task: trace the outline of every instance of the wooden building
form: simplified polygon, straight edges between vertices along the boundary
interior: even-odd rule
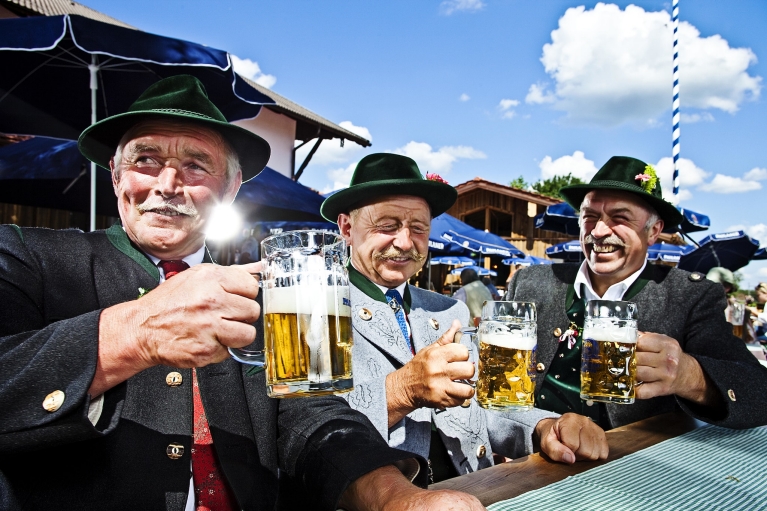
[[[550,246],[575,238],[559,233],[534,228],[534,217],[543,212],[547,206],[555,204],[562,201],[541,194],[492,182],[478,177],[470,181],[457,185],[458,198],[455,204],[448,210],[449,214],[474,227],[499,235],[527,254],[546,258],[545,251]]]

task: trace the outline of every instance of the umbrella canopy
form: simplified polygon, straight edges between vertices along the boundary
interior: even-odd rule
[[[524,257],[524,253],[507,241],[497,235],[474,228],[447,214],[443,213],[432,220],[430,237],[450,242],[471,252],[480,253],[484,255],[498,255],[504,257]]]
[[[482,267],[476,266],[465,266],[463,267],[456,268],[449,272],[453,275],[460,275],[461,272],[467,269],[471,269],[475,271],[478,276],[488,276],[497,277],[497,272]]]
[[[191,74],[200,79],[205,86],[209,96],[229,121],[257,116],[261,104],[272,104],[273,100],[252,88],[234,73],[229,54],[197,44],[125,28],[75,15],[4,19],[0,20],[0,103],[0,132],[36,135],[75,140],[86,127],[100,119],[123,112],[153,83],[170,75]],[[96,168],[91,164],[91,229],[95,226]]]
[[[706,215],[689,210],[689,209],[678,207],[679,211],[683,214],[683,219],[680,225],[681,230],[687,233],[704,231],[710,229],[710,218]]]
[[[544,212],[534,217],[535,227],[546,230],[563,233],[574,236],[577,236],[579,232],[578,217],[578,213],[568,204],[564,202],[548,206]]]
[[[689,251],[690,247],[681,246],[664,243],[657,243],[648,247],[647,258],[648,261],[658,261],[674,263],[678,263],[682,255]]]
[[[432,219],[429,238],[429,252],[434,255],[468,256],[471,252],[471,250],[466,249],[443,238],[442,233],[451,228],[459,228],[460,225],[466,225],[448,214],[444,213]]]
[[[336,225],[325,222],[320,213],[320,206],[324,200],[322,196],[309,188],[286,177],[267,166],[259,175],[242,185],[234,203],[236,209],[243,215],[243,219],[247,222],[264,221],[295,221],[320,222],[332,226]]]
[[[432,265],[445,265],[460,266],[473,265],[476,261],[468,257],[462,256],[439,256],[435,257],[432,257],[430,261]]]
[[[742,230],[712,235],[706,237],[700,242],[700,246],[690,250],[681,256],[678,267],[685,270],[706,273],[713,267],[724,267],[734,272],[748,264],[759,248],[759,242],[748,236]]]
[[[530,255],[527,255],[523,258],[510,258],[502,260],[502,263],[506,265],[520,265],[524,266],[537,265],[549,265],[554,263],[551,260]]]
[[[767,247],[762,247],[764,248],[759,248],[754,254],[752,258],[752,260],[767,260]]]
[[[80,153],[75,142],[39,137],[0,148],[0,202],[18,204],[28,206],[53,208],[87,213],[89,209],[90,184],[87,175],[88,162]],[[118,216],[116,199],[112,188],[110,172],[99,168],[97,172],[97,196],[96,211],[100,214],[114,217]]]
[[[573,241],[564,242],[553,246],[546,249],[546,255],[550,258],[563,260],[567,262],[577,262],[583,260],[583,254],[581,249],[580,240],[571,240]]]

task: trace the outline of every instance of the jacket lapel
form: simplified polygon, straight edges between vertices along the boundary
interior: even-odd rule
[[[412,355],[406,343],[393,311],[388,305],[379,301],[372,299],[352,284],[350,293],[352,306],[352,324],[354,330],[380,349],[403,365],[412,359]]]

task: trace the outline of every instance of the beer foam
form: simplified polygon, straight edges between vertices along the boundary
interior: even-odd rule
[[[636,327],[630,326],[620,327],[608,321],[596,323],[584,329],[583,339],[605,342],[617,342],[629,344],[634,344],[637,340],[637,331]]]
[[[312,314],[317,307],[325,308],[327,315],[346,317],[351,317],[351,309],[349,299],[350,293],[349,286],[294,286],[292,287],[278,287],[264,290],[265,308],[267,314],[281,313],[286,314]]]
[[[531,350],[535,348],[537,344],[537,338],[534,336],[528,336],[516,335],[512,333],[484,333],[479,336],[479,342],[504,348],[523,350]]]

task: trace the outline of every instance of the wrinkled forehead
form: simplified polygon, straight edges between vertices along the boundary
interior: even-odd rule
[[[582,215],[584,211],[602,211],[607,212],[618,209],[626,209],[638,215],[644,215],[648,216],[654,211],[648,204],[635,194],[616,190],[594,190],[586,194],[581,204],[580,211]]]
[[[149,139],[155,144],[165,146],[175,146],[181,149],[188,150],[192,148],[209,153],[212,156],[224,155],[229,146],[221,134],[214,130],[192,121],[178,121],[158,118],[145,120],[134,125],[123,135],[119,146],[131,150],[138,145],[146,144]]]
[[[376,198],[370,201],[364,202],[354,209],[359,209],[359,214],[371,221],[376,222],[385,219],[393,219],[401,221],[418,222],[430,224],[431,218],[431,210],[426,200],[420,197],[405,195],[390,195]]]

